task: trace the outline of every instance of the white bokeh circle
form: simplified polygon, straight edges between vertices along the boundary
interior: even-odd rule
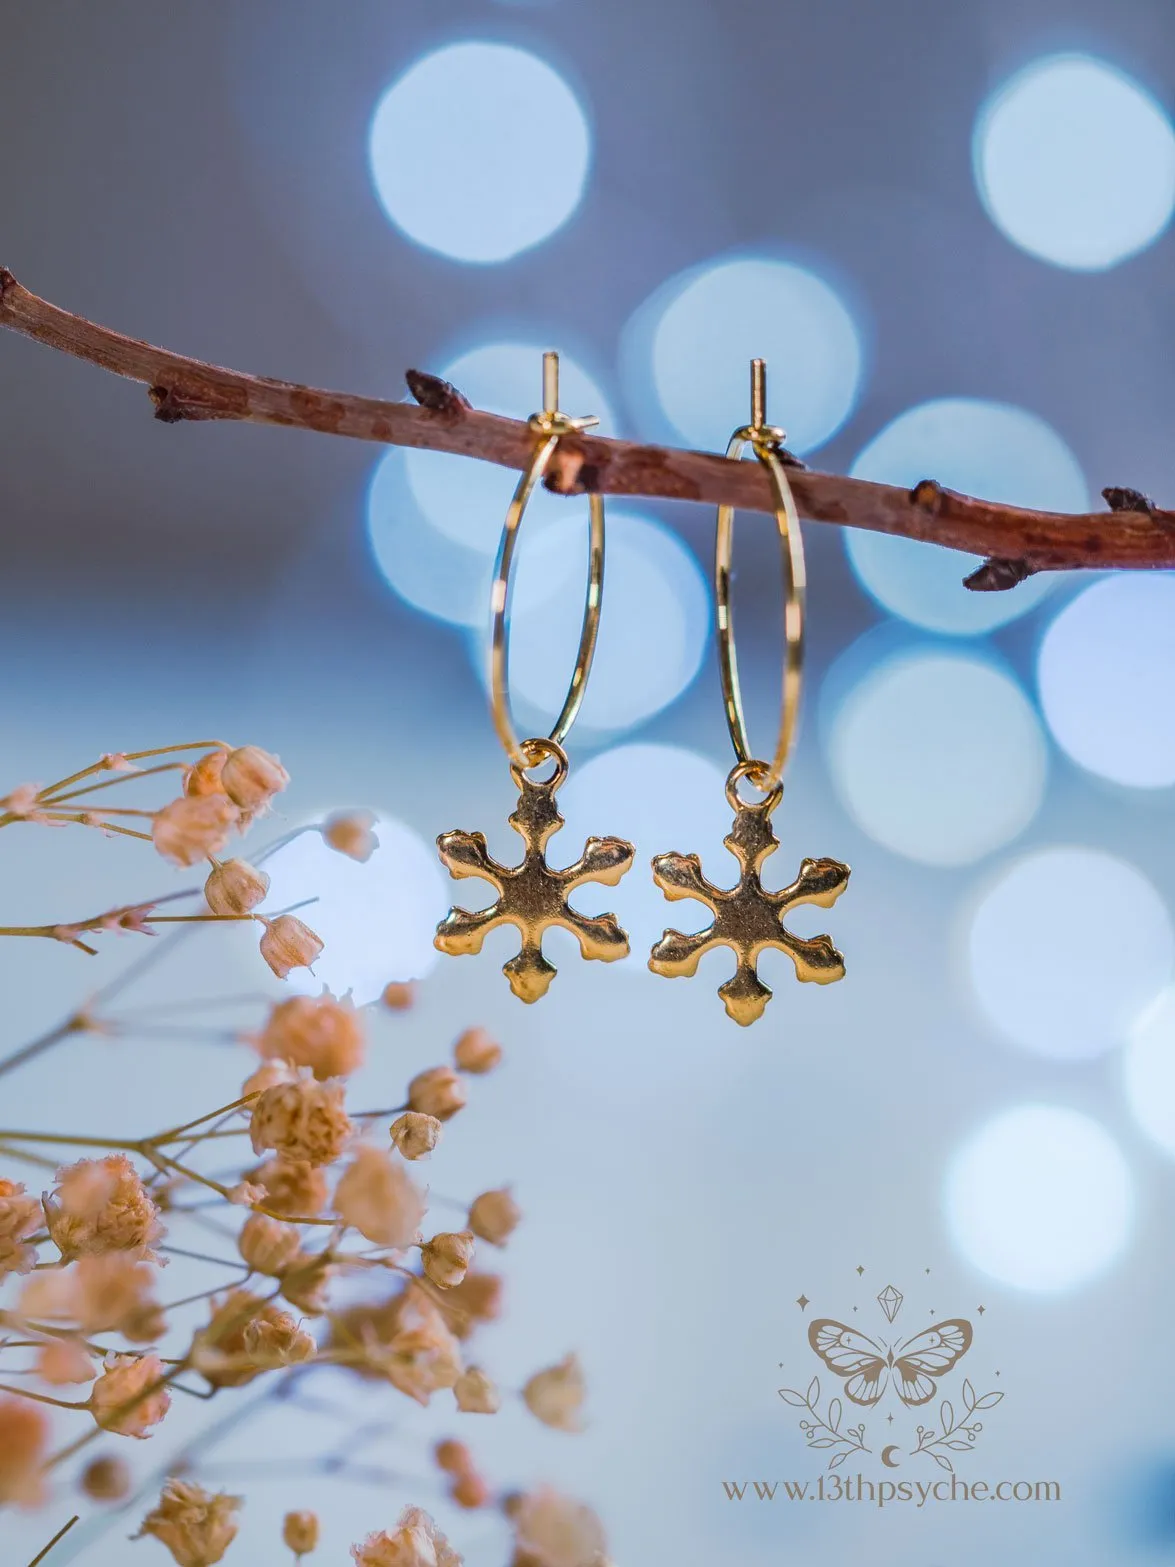
[[[953,1156],[944,1184],[944,1207],[954,1245],[972,1265],[1002,1283],[1031,1292],[1062,1291],[1086,1284],[1111,1265],[1124,1250],[1132,1227],[1135,1197],[1131,1174],[1117,1145],[1095,1121],[1069,1109],[1046,1105],[1025,1105],[1002,1113],[976,1131]]]
[[[1175,1158],[1175,988],[1166,990],[1139,1020],[1123,1057],[1123,1079],[1126,1098],[1136,1122],[1151,1140],[1168,1154]]]
[[[264,864],[272,882],[261,912],[271,914],[309,899],[315,900],[296,912],[321,937],[325,946],[312,971],[295,969],[287,980],[292,991],[317,995],[324,985],[337,997],[350,993],[357,1006],[375,1001],[390,981],[404,982],[425,977],[439,960],[433,941],[436,925],[449,909],[449,896],[434,848],[403,823],[385,817],[374,824],[379,846],[365,864],[330,849],[316,830],[305,831],[276,851]]]
[[[923,479],[933,478],[946,487],[995,502],[1042,510],[1081,513],[1088,505],[1088,488],[1079,462],[1059,435],[1035,413],[1012,405],[971,398],[939,398],[907,409],[879,432],[860,453],[850,469],[853,477],[910,489]],[[845,545],[850,564],[865,590],[887,611],[926,629],[953,635],[983,634],[1031,610],[1052,589],[1053,577],[1043,573],[1003,592],[973,592],[961,586],[965,576],[981,559],[917,541],[856,529],[845,529]]]
[[[1089,1059],[1125,1043],[1141,1016],[1169,982],[1175,957],[1175,937],[1167,907],[1151,882],[1132,865],[1105,852],[1085,847],[1055,847],[1031,853],[1008,867],[987,890],[974,911],[968,939],[969,970],[975,996],[986,1019],[1009,1041],[1032,1053],[1057,1060]]]
[[[1159,788],[1175,785],[1175,573],[1129,573],[1103,579],[1083,591],[1058,614],[1043,639],[1038,660],[1040,699],[1046,722],[1061,747],[1078,764],[1103,778],[1134,787]]]
[[[372,555],[380,573],[401,599],[424,612],[449,623],[470,627],[483,626],[488,619],[493,557],[474,551],[433,527],[421,514],[407,483],[406,453],[396,448],[379,459],[369,482],[366,511],[367,533]]]
[[[665,417],[684,441],[709,450],[724,450],[732,430],[749,418],[749,362],[756,356],[768,360],[769,419],[787,429],[789,447],[801,453],[825,443],[851,414],[861,389],[863,352],[858,329],[844,301],[822,277],[799,265],[766,258],[741,257],[720,260],[694,269],[668,284],[651,340],[652,385]]]
[[[873,666],[842,699],[829,725],[827,750],[831,775],[844,808],[870,837],[896,853],[927,865],[953,866],[971,863],[1014,839],[1035,816],[1043,799],[1047,773],[1047,751],[1035,712],[1014,679],[986,661],[955,653],[899,652]]]
[[[564,225],[581,202],[591,162],[591,136],[584,110],[564,78],[537,55],[511,45],[468,40],[443,47],[419,59],[385,91],[373,115],[369,136],[369,162],[376,193],[387,216],[411,241],[450,258],[469,263],[501,263],[542,242]],[[544,156],[547,147],[559,149],[556,157]]]
[[[979,193],[990,218],[1014,244],[1037,258],[1071,270],[1094,271],[1114,266],[1151,244],[1167,227],[1175,210],[1175,134],[1167,114],[1143,86],[1104,60],[1081,54],[1061,54],[1034,61],[1002,85],[982,108],[974,131],[973,162]]]

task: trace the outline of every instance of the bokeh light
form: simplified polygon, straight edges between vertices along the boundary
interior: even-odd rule
[[[416,608],[445,621],[464,626],[481,626],[487,621],[493,558],[459,543],[431,526],[421,514],[408,485],[405,451],[392,449],[377,463],[370,480],[367,499],[367,530],[373,557],[380,572],[399,597]]]
[[[1122,1252],[1129,1237],[1134,1209],[1133,1180],[1121,1153],[1107,1133],[1092,1119],[1065,1108],[1030,1104],[1003,1113],[979,1129],[954,1156],[945,1181],[944,1205],[954,1244],[973,1266],[1003,1283],[1028,1291],[1058,1291],[1084,1284],[1106,1269]]]
[[[1167,989],[1139,1020],[1123,1058],[1124,1086],[1128,1103],[1138,1125],[1165,1152],[1175,1158],[1175,989]]]
[[[1156,889],[1135,867],[1107,853],[1086,847],[1059,847],[1032,853],[1009,867],[987,891],[975,911],[969,936],[969,963],[974,992],[987,1019],[1005,1038],[1029,1051],[1049,1058],[1074,1060],[1094,1057],[1124,1043],[1138,1020],[1171,978],[1175,941],[1167,908]]]
[[[945,487],[998,503],[1059,512],[1082,512],[1088,507],[1088,488],[1079,462],[1058,434],[1039,416],[1013,405],[968,398],[943,398],[916,405],[895,418],[861,452],[850,470],[854,477],[910,489],[925,478],[934,478]],[[843,533],[849,560],[862,586],[887,611],[930,630],[955,635],[980,635],[1008,622],[1036,606],[1054,585],[1055,575],[1041,574],[1007,591],[976,593],[962,587],[963,578],[980,562],[980,558],[917,541],[847,528]]]
[[[1151,788],[1175,785],[1175,577],[1170,574],[1127,574],[1103,579],[1088,588],[1061,611],[1047,631],[1040,650],[1038,668],[1040,696],[1045,718],[1059,744],[1073,760],[1093,773],[1122,784]]]
[[[1011,241],[1029,254],[1062,267],[1087,271],[1108,269],[1151,244],[1166,228],[1175,209],[1175,134],[1164,111],[1141,85],[1105,61],[1081,54],[1062,54],[1035,61],[1006,82],[983,107],[976,125],[973,150],[975,177],[988,215]]]
[[[807,268],[778,260],[744,257],[723,260],[693,269],[665,286],[651,341],[652,386],[666,418],[683,441],[705,449],[724,450],[732,430],[749,418],[749,362],[754,356],[767,359],[769,373],[769,418],[788,429],[788,446],[801,453],[823,444],[842,426],[856,404],[862,376],[862,349],[859,332],[845,304],[828,283]]]
[[[829,726],[828,755],[832,778],[843,805],[860,827],[884,847],[921,863],[945,866],[968,864],[1010,841],[1029,824],[1043,801],[1047,769],[1046,747],[1035,713],[1015,680],[986,661],[951,653],[904,652],[874,664],[842,700]]]
[[[591,138],[584,111],[566,81],[544,61],[517,47],[481,41],[452,44],[422,57],[388,88],[376,108],[370,128],[369,160],[376,191],[387,216],[412,241],[456,260],[474,263],[502,262],[544,241],[567,221],[581,201],[590,166]],[[544,147],[557,147],[558,157],[541,156]]]
[[[297,993],[318,994],[324,985],[338,997],[349,992],[358,1006],[375,1001],[389,982],[424,978],[439,960],[433,941],[436,925],[449,908],[448,892],[433,848],[407,826],[391,818],[381,818],[374,828],[380,844],[367,862],[360,863],[328,847],[316,830],[300,833],[265,862],[272,883],[262,911],[271,914],[313,898],[298,914],[325,942],[312,974],[304,969],[292,971],[287,983]]]

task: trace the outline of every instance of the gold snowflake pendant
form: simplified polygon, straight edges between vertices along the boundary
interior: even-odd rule
[[[503,867],[489,855],[484,834],[450,830],[437,838],[440,857],[454,879],[477,877],[489,882],[498,890],[498,899],[486,909],[473,912],[454,906],[437,928],[434,945],[449,956],[480,953],[486,933],[506,923],[515,926],[522,939],[521,951],[502,967],[514,994],[525,1003],[533,1003],[546,993],[557,971],[542,953],[542,934],[554,925],[576,936],[583,958],[612,962],[629,955],[629,940],[613,914],[585,917],[570,907],[568,897],[580,885],[594,881],[613,887],[632,866],[634,846],[618,838],[589,838],[581,859],[564,869],[553,869],[544,856],[549,839],[565,824],[556,807],[555,794],[567,776],[567,759],[561,748],[547,740],[524,742],[523,751],[549,757],[556,763],[553,777],[540,783],[528,778],[524,770],[512,764],[511,773],[520,792],[517,808],[508,820],[525,844],[525,856],[518,867]]]
[[[796,937],[782,923],[791,909],[808,903],[826,908],[835,903],[848,884],[850,868],[829,858],[803,859],[797,880],[779,892],[765,891],[760,880],[761,867],[779,846],[770,819],[783,794],[778,784],[760,803],[746,803],[737,792],[737,784],[750,770],[741,763],[728,778],[727,793],[736,814],[725,844],[740,864],[742,875],[731,890],[716,888],[704,877],[697,854],[666,853],[653,858],[653,877],[669,900],[693,898],[710,907],[715,917],[706,929],[692,936],[668,929],[653,948],[648,967],[661,977],[693,977],[703,954],[720,945],[732,948],[738,961],[734,976],[718,989],[729,1017],[743,1027],[759,1019],[773,993],[759,978],[756,964],[761,951],[775,947],[792,957],[799,981],[827,984],[845,977],[844,959],[827,934],[808,939]]]

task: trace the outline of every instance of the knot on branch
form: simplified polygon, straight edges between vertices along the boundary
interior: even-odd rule
[[[453,418],[459,417],[473,406],[468,399],[450,383],[435,375],[409,368],[405,373],[405,380],[414,399],[423,408]]]
[[[1026,558],[1006,559],[993,557],[988,559],[964,580],[964,586],[971,591],[984,592],[1007,591],[1021,583],[1035,573],[1036,569]]]
[[[17,286],[15,276],[6,268],[0,267],[0,300],[2,300],[7,291],[11,288]]]
[[[1130,511],[1152,516],[1158,511],[1153,501],[1143,493],[1133,488],[1111,486],[1104,488],[1101,492],[1111,511]]]
[[[154,408],[154,418],[165,423],[241,418],[241,411],[232,405],[232,400],[224,401],[207,391],[196,392],[177,386],[152,385],[149,389],[149,396]]]
[[[938,515],[947,496],[945,488],[933,479],[924,479],[909,491],[909,498],[912,504],[931,515]]]

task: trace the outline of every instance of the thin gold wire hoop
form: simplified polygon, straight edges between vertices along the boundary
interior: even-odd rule
[[[587,587],[581,632],[574,669],[563,705],[546,742],[520,741],[512,716],[508,688],[509,608],[516,543],[525,510],[562,437],[595,426],[597,417],[574,418],[558,410],[558,354],[550,351],[543,355],[543,411],[530,416],[529,427],[540,438],[530,463],[520,479],[507,512],[498,553],[491,598],[491,638],[489,664],[490,707],[495,730],[513,768],[521,771],[538,765],[552,754],[547,746],[562,747],[582,704],[597,644],[602,598],[605,538],[604,499],[596,493],[588,495],[590,524]]]
[[[739,677],[731,591],[734,526],[734,507],[727,505],[718,507],[715,546],[715,588],[719,663],[727,724],[741,774],[767,795],[781,786],[783,773],[795,739],[802,685],[806,574],[802,539],[795,501],[780,454],[786,433],[766,424],[766,361],[757,358],[751,362],[752,422],[733,433],[726,452],[727,458],[738,459],[748,443],[767,473],[774,500],[774,513],[781,546],[784,596],[784,626],[785,646],[780,723],[772,762],[758,761],[750,745]]]

